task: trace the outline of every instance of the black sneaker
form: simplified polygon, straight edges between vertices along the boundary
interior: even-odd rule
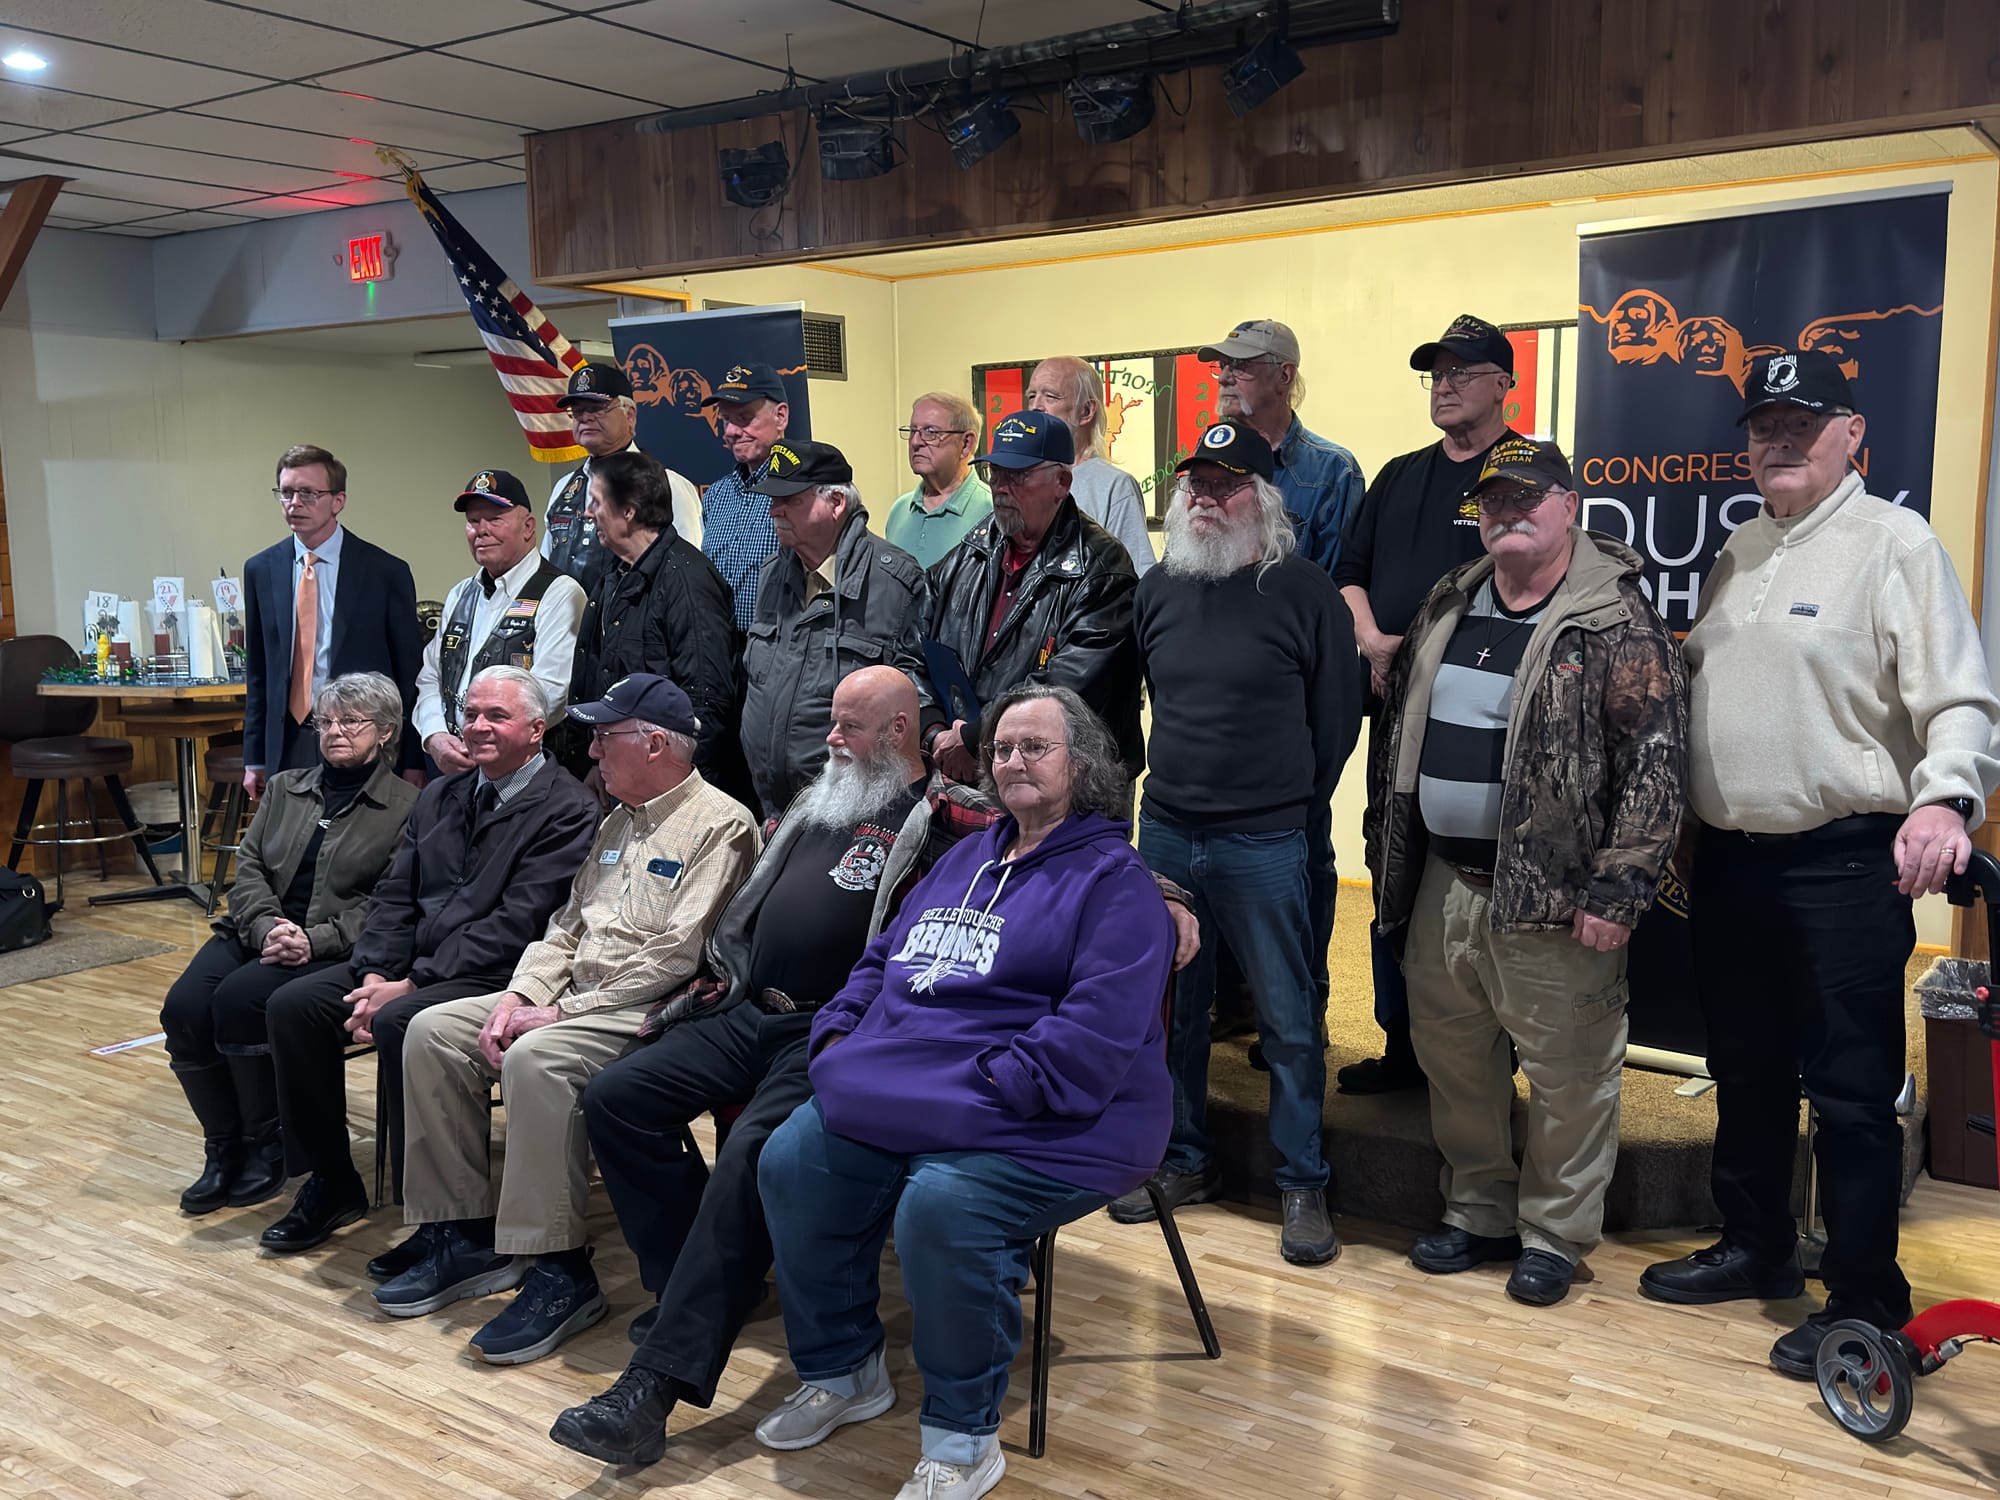
[[[1417,1268],[1431,1274],[1453,1274],[1466,1271],[1483,1264],[1511,1262],[1520,1258],[1522,1246],[1518,1235],[1491,1237],[1474,1234],[1460,1227],[1448,1224],[1416,1240],[1408,1257]]]
[[[1530,1248],[1522,1252],[1506,1285],[1506,1294],[1515,1301],[1532,1306],[1552,1306],[1566,1297],[1575,1275],[1576,1266],[1562,1256],[1540,1248]]]
[[[1865,1323],[1884,1333],[1895,1332],[1909,1321],[1908,1314],[1893,1316],[1877,1304],[1871,1303],[1858,1307],[1851,1301],[1830,1304],[1808,1315],[1801,1325],[1780,1337],[1774,1344],[1769,1355],[1769,1363],[1778,1372],[1796,1379],[1816,1379],[1818,1353],[1825,1336],[1835,1325],[1850,1321]]]
[[[1804,1278],[1796,1250],[1785,1260],[1776,1262],[1763,1259],[1725,1239],[1682,1258],[1649,1265],[1639,1279],[1639,1291],[1651,1299],[1675,1304],[1702,1305],[1749,1299],[1786,1299],[1804,1295]]]
[[[1212,1161],[1192,1171],[1181,1171],[1161,1166],[1150,1180],[1159,1186],[1170,1209],[1177,1209],[1187,1204],[1211,1201],[1221,1195],[1223,1183],[1220,1169]],[[1107,1212],[1115,1222],[1126,1224],[1152,1222],[1157,1218],[1150,1194],[1142,1186],[1110,1203]]]
[[[665,1423],[676,1402],[662,1378],[650,1370],[629,1366],[610,1389],[581,1405],[563,1411],[549,1430],[551,1441],[604,1463],[643,1466],[658,1462],[665,1455]]]
[[[365,1272],[369,1278],[379,1283],[395,1278],[419,1265],[431,1251],[443,1228],[442,1224],[423,1224],[401,1242],[367,1262]]]
[[[329,1239],[336,1230],[365,1216],[369,1206],[368,1194],[359,1176],[350,1171],[346,1179],[330,1179],[319,1174],[310,1175],[288,1212],[262,1232],[259,1243],[267,1251],[283,1254],[297,1253],[317,1247]]]
[[[484,1362],[495,1364],[522,1364],[545,1357],[573,1335],[604,1319],[609,1307],[587,1258],[581,1277],[551,1259],[542,1258],[528,1270],[513,1301],[472,1336],[469,1345]]]
[[[1336,1073],[1336,1092],[1351,1096],[1384,1094],[1420,1088],[1426,1085],[1426,1077],[1413,1060],[1401,1064],[1385,1057],[1367,1059],[1339,1068]]]
[[[391,1317],[412,1317],[434,1312],[459,1300],[517,1288],[528,1270],[524,1257],[498,1254],[492,1247],[477,1244],[453,1225],[441,1225],[422,1262],[378,1287],[372,1295],[380,1308]]]

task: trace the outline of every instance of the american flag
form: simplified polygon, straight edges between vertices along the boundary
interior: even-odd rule
[[[567,390],[568,373],[586,362],[583,354],[571,346],[531,300],[455,219],[405,160],[384,156],[404,172],[406,192],[431,227],[448,258],[491,361],[528,440],[533,458],[544,463],[581,463],[587,452],[575,443],[569,417],[555,403]]]

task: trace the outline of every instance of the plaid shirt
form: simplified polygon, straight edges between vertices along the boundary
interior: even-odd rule
[[[685,983],[699,968],[703,938],[754,864],[760,846],[756,827],[747,810],[691,771],[680,785],[636,809],[620,805],[605,818],[591,852],[574,880],[569,901],[551,920],[543,939],[527,946],[508,987],[537,1005],[557,1004],[566,1015],[647,1003]]]
[[[759,574],[764,564],[779,548],[769,513],[770,499],[751,490],[749,486],[762,478],[768,467],[768,458],[753,470],[739,464],[709,485],[702,495],[702,548],[733,592],[736,628],[747,633],[755,617]]]

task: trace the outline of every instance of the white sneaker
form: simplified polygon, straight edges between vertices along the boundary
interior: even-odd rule
[[[964,1467],[925,1457],[918,1463],[912,1476],[898,1492],[897,1500],[977,1500],[995,1487],[1004,1475],[1006,1465],[1003,1453],[996,1439],[992,1439],[984,1456],[975,1465]]]
[[[755,1435],[762,1446],[783,1451],[803,1449],[818,1444],[840,1426],[870,1419],[890,1410],[897,1396],[881,1353],[871,1360],[873,1381],[855,1396],[841,1396],[821,1386],[803,1385],[757,1425]]]

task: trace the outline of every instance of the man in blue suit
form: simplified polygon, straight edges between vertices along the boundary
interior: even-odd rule
[[[246,623],[245,789],[254,800],[272,772],[312,764],[317,758],[316,737],[302,731],[316,690],[334,675],[375,670],[389,676],[402,689],[407,725],[423,650],[412,572],[405,562],[339,526],[338,517],[345,504],[346,467],[325,449],[302,444],[288,449],[278,461],[276,493],[293,536],[248,559],[245,569]],[[421,750],[407,727],[398,763],[403,770],[421,769]]]

